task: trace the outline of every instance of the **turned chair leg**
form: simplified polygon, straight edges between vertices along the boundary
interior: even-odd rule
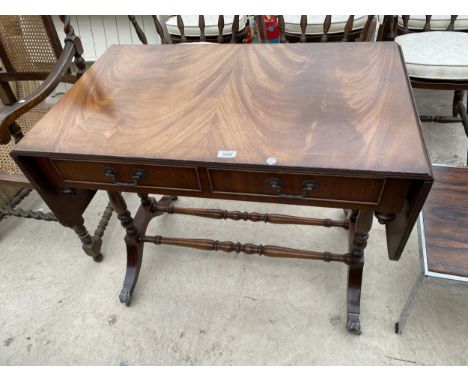
[[[105,209],[99,222],[94,233],[93,238],[92,236],[93,247],[99,251],[102,246],[102,238],[107,227],[113,212],[112,204],[109,202]],[[103,256],[101,253],[100,257],[92,257],[96,261],[101,261]]]
[[[89,233],[84,224],[80,224],[72,227],[82,243],[82,249],[84,250],[85,254],[92,257],[94,261],[98,262],[102,261],[103,257],[102,253],[100,252],[101,248],[102,242],[101,240],[94,240]]]
[[[76,225],[72,227],[82,243],[82,247],[87,256],[91,256],[95,262],[101,262],[103,258],[101,251],[103,235],[113,211],[111,206],[109,204],[103,214],[95,231],[94,236],[91,236],[84,225],[83,219]],[[40,211],[24,210],[20,208],[16,208],[22,201],[25,198],[31,193],[32,189],[23,188],[4,206],[0,208],[0,220],[7,216],[13,216],[48,221],[57,221],[57,219],[51,211],[45,213]]]
[[[14,208],[21,203],[23,199],[27,197],[32,191],[32,189],[25,188],[21,188],[0,210],[0,220],[2,220],[5,216],[9,216],[8,215],[9,210]]]
[[[106,229],[113,212],[112,204],[109,202],[101,218],[95,231],[93,236],[91,236],[84,225],[84,220],[79,224],[72,227],[78,236],[82,243],[82,247],[84,251],[87,255],[92,257],[94,261],[98,262],[102,261],[103,257],[101,252],[102,242],[102,238]]]
[[[360,315],[360,303],[362,278],[364,263],[364,250],[367,246],[368,234],[372,226],[373,216],[373,211],[364,210],[360,210],[356,216],[356,211],[351,211],[349,216],[350,222],[349,238],[350,246],[350,255],[348,271],[347,306],[347,327],[348,331],[354,334],[361,334]]]
[[[31,193],[32,189],[27,189],[23,188],[18,191],[15,196],[8,201],[4,206],[0,208],[0,219],[1,221],[4,217],[11,216],[33,219],[45,221],[57,221],[57,219],[52,212],[46,212],[29,210],[25,210],[21,208],[17,207],[23,200],[25,198]]]

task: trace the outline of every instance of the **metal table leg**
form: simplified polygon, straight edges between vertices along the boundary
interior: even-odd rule
[[[408,297],[405,305],[401,313],[399,320],[395,324],[395,333],[401,334],[404,326],[409,315],[413,307],[419,290],[425,282],[426,277],[422,271],[418,277]]]

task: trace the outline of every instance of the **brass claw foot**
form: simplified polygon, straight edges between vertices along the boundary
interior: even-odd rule
[[[361,334],[361,327],[360,323],[359,314],[353,313],[348,313],[348,318],[346,328],[347,326],[347,329],[350,333],[358,335]]]
[[[126,286],[124,286],[119,296],[119,298],[120,302],[125,304],[126,306],[130,306],[132,298],[132,291],[130,287]]]

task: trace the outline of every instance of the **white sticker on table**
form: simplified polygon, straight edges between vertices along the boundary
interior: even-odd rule
[[[236,156],[236,151],[234,150],[219,150],[218,153],[217,157],[220,158],[235,158]]]

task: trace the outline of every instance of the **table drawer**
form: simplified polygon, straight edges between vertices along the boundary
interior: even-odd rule
[[[295,174],[267,173],[251,171],[240,171],[213,169],[208,169],[212,193],[220,193],[262,195],[269,196],[274,195],[282,198],[301,199],[312,199],[346,201],[373,204],[378,204],[385,184],[385,179],[373,178],[361,178],[307,174]]]
[[[201,190],[197,169],[194,167],[186,167],[155,165],[103,162],[93,162],[74,160],[61,160],[51,159],[52,164],[62,181],[69,185],[77,183],[81,184],[114,185],[125,188],[140,187],[151,187],[164,189],[197,191]]]

